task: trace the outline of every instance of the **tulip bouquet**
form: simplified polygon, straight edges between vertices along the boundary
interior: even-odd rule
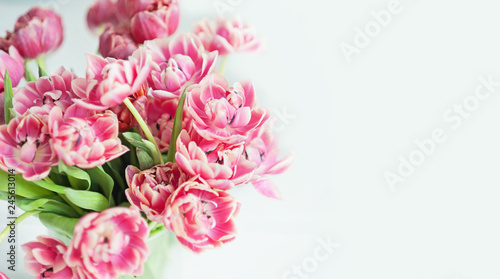
[[[280,157],[269,110],[258,105],[253,84],[249,81],[237,82],[231,85],[222,74],[224,65],[221,61],[234,52],[257,51],[263,46],[253,30],[239,19],[200,20],[191,33],[176,33],[179,21],[179,3],[175,0],[98,0],[88,11],[87,22],[90,29],[99,35],[99,55],[87,54],[87,68],[85,77],[79,77],[73,71],[60,67],[54,72],[47,71],[43,58],[57,49],[63,41],[63,24],[60,16],[49,9],[35,7],[19,18],[12,31],[0,39],[0,79],[1,105],[0,122],[0,198],[8,202],[10,215],[19,207],[25,212],[11,223],[15,225],[30,216],[37,216],[42,224],[60,237],[40,236],[34,241],[21,245],[25,255],[25,270],[38,278],[115,278],[142,275],[150,252],[148,242],[152,236],[162,233],[174,235],[182,245],[195,252],[218,247],[236,237],[235,219],[241,204],[229,193],[232,188],[251,183],[258,192],[272,198],[280,198],[279,190],[269,181],[271,175],[282,173],[291,164],[292,156]],[[0,235],[0,241],[9,234],[9,226]],[[38,74],[33,74],[33,66],[38,67]]]

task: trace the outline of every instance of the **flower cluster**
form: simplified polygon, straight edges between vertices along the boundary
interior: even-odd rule
[[[246,80],[230,84],[224,76],[222,66],[216,70],[219,55],[260,49],[262,42],[256,35],[255,31],[239,19],[204,20],[197,23],[193,32],[175,34],[179,20],[179,4],[177,0],[99,0],[88,11],[87,22],[92,31],[101,32],[99,54],[88,54],[85,76],[80,76],[62,67],[47,75],[42,59],[61,45],[63,33],[61,18],[49,9],[35,8],[17,20],[14,31],[0,39],[0,117],[0,177],[18,175],[24,186],[16,198],[19,206],[30,214],[38,214],[43,224],[70,238],[68,245],[53,237],[41,237],[22,246],[26,256],[26,271],[40,278],[118,278],[124,275],[141,275],[149,252],[146,242],[149,236],[162,230],[172,232],[182,245],[195,252],[220,246],[236,237],[235,221],[241,205],[230,193],[233,188],[251,184],[264,196],[277,199],[281,198],[280,190],[269,181],[271,176],[285,171],[292,163],[292,156],[281,157],[270,119],[270,110],[259,106],[253,82]],[[27,64],[36,57],[40,76],[34,77]],[[26,82],[20,83],[24,75]]]

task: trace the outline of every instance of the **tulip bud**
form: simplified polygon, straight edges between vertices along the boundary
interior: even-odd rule
[[[63,28],[60,16],[51,10],[39,7],[35,7],[27,13],[19,18],[15,25],[14,31],[10,39],[13,46],[15,46],[23,57],[34,59],[41,55],[54,51],[62,44],[63,38]]]

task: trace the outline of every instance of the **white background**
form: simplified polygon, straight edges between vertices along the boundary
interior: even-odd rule
[[[229,58],[226,74],[231,83],[249,77],[255,82],[260,103],[276,112],[293,114],[293,119],[280,118],[283,154],[294,151],[297,161],[287,173],[274,179],[284,194],[284,201],[270,200],[260,196],[250,187],[233,191],[243,204],[238,220],[239,237],[225,247],[198,255],[176,246],[173,260],[167,265],[170,278],[232,279],[236,278],[439,279],[500,279],[500,187],[500,87],[478,105],[457,128],[443,118],[444,113],[474,94],[480,76],[493,75],[494,80],[500,80],[500,2],[492,0],[458,1],[400,0],[401,11],[397,14],[348,62],[340,47],[342,42],[354,45],[357,28],[364,29],[373,19],[371,12],[386,9],[391,0],[366,0],[320,1],[232,0],[235,6],[226,16],[239,14],[254,25],[267,40],[267,52],[258,56],[243,54]],[[98,39],[90,34],[83,23],[88,1],[46,0],[42,1],[0,1],[0,30],[11,28],[17,16],[36,4],[55,4],[63,15],[66,28],[64,46],[47,61],[50,71],[62,65],[84,75],[86,52],[95,53]],[[429,138],[434,129],[442,129],[446,137],[413,173],[391,190],[383,174],[390,171],[398,175],[399,155],[408,158],[417,147],[414,141]],[[217,16],[214,0],[181,0],[182,14],[180,31],[190,31],[195,19]],[[19,242],[26,242],[43,232],[35,219],[18,226]],[[313,257],[322,248],[319,239],[329,239],[340,245],[328,254],[321,250],[322,262]],[[304,275],[290,273],[295,265]],[[10,278],[30,278],[17,273]]]

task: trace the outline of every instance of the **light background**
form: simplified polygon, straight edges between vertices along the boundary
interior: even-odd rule
[[[283,192],[284,201],[270,200],[260,196],[250,187],[234,190],[243,206],[238,220],[239,234],[237,239],[223,248],[197,255],[179,247],[174,248],[173,259],[167,265],[169,278],[233,279],[238,278],[439,279],[500,279],[500,198],[500,132],[500,87],[477,107],[457,130],[442,118],[444,113],[473,93],[479,84],[478,77],[491,75],[500,81],[500,2],[492,0],[459,1],[401,0],[402,10],[348,63],[339,45],[343,42],[353,45],[357,27],[362,29],[374,19],[370,12],[386,9],[391,0],[298,1],[254,0],[181,0],[182,12],[180,31],[189,31],[197,18],[217,16],[215,3],[234,3],[234,8],[226,16],[239,14],[254,25],[267,40],[268,50],[260,56],[242,54],[229,58],[226,75],[231,82],[250,77],[255,83],[260,103],[276,112],[292,114],[293,118],[278,118],[283,153],[294,151],[297,160],[289,172],[274,179]],[[17,17],[35,4],[52,5],[63,15],[66,29],[64,45],[48,61],[49,70],[53,71],[60,65],[74,69],[80,75],[84,74],[85,62],[84,53],[97,51],[97,38],[90,34],[83,23],[89,1],[43,0],[39,1],[0,1],[0,31],[11,27]],[[443,129],[448,138],[404,181],[391,190],[383,175],[388,171],[397,173],[400,155],[406,158],[417,148],[414,141],[428,138],[436,127]],[[29,241],[44,232],[35,219],[18,226],[19,243]],[[316,249],[322,249],[319,239],[329,239],[340,245],[319,261],[314,259]],[[4,270],[5,242],[0,247],[0,269]],[[304,275],[292,274],[294,265],[300,267]],[[17,273],[10,278],[31,278]]]

